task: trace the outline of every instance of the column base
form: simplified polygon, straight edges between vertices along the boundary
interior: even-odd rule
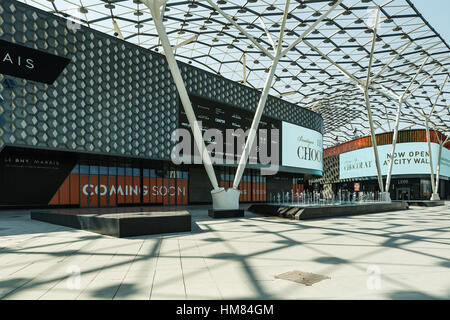
[[[221,189],[211,191],[212,198],[213,202],[213,211],[228,210],[239,210],[239,201],[240,191],[236,189],[232,188],[226,190],[223,188],[219,188]]]
[[[391,200],[390,193],[388,192],[381,192],[381,201],[386,202],[391,202]]]
[[[439,194],[435,193],[433,193],[430,200],[433,201],[439,201],[440,199],[440,198]]]

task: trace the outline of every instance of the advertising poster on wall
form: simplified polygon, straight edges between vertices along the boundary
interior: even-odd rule
[[[171,205],[188,203],[188,179],[187,172],[171,171],[167,174],[163,175],[158,175],[155,169],[142,169],[142,178],[140,168],[101,167],[93,166],[89,169],[85,166],[78,166],[77,164],[48,204],[53,205],[80,205],[81,207],[114,206],[122,204],[169,204]]]
[[[286,122],[282,122],[282,165],[292,167],[309,169],[314,170],[314,174],[322,175],[323,169],[323,139],[322,134],[316,131],[292,124]]]
[[[421,142],[416,142],[412,143],[401,143],[397,144],[394,156],[392,172],[393,175],[430,174],[430,158],[427,143]],[[342,179],[376,176],[377,172],[374,154],[372,147],[340,154],[339,159],[340,165],[339,178]],[[392,145],[383,145],[378,147],[382,175],[387,175]],[[441,176],[450,177],[450,150],[443,148],[442,151],[440,171]],[[437,168],[439,149],[439,145],[435,143],[431,143],[432,157],[434,172],[435,174]]]

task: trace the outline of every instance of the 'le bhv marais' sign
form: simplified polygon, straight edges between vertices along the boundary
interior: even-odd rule
[[[68,64],[70,60],[66,58],[40,51],[2,40],[0,40],[0,74],[8,75],[51,85],[58,77]]]

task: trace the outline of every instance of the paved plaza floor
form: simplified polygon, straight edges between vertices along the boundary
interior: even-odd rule
[[[191,207],[192,219],[192,232],[120,239],[32,220],[29,211],[0,211],[0,299],[450,299],[450,201],[443,207],[411,207],[410,210],[316,220],[296,221],[255,215],[247,211],[244,218],[215,220],[208,217],[206,207]],[[277,278],[275,276],[291,271],[300,271],[325,276],[321,281],[308,286],[303,284]]]

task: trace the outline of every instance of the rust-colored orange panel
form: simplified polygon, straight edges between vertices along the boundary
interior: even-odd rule
[[[265,179],[264,177],[263,184],[263,201],[267,201],[267,190],[266,192],[267,188]]]
[[[116,198],[117,196],[117,192],[116,177],[114,176],[110,176],[108,177],[109,183],[109,206],[116,206],[117,204]],[[113,190],[113,192],[110,191]]]
[[[96,175],[90,175],[89,178],[90,183],[91,191],[89,194],[89,206],[92,207],[97,207],[99,202],[98,199],[98,194],[94,191],[98,190],[98,176]]]
[[[71,199],[70,201],[71,196],[70,191],[71,193],[71,186],[70,179],[71,175],[69,174],[57,191],[50,201],[48,205],[58,205],[58,204],[62,205],[66,205],[71,204]]]
[[[183,200],[182,204],[186,204],[187,206],[188,202],[188,181],[187,179],[183,179],[182,181],[181,179],[183,191]]]
[[[134,176],[133,178],[132,189],[133,187],[132,194],[133,203],[138,204],[141,202],[140,193],[140,189],[142,193],[142,191],[140,183],[140,177]]]
[[[249,184],[250,182],[245,179],[244,183],[243,181],[244,193],[244,201],[248,201],[249,194],[248,192],[249,188]]]
[[[177,204],[187,204],[187,180],[181,178],[177,180],[177,188],[176,192],[177,198]]]
[[[157,187],[156,178],[157,177],[150,177],[149,180],[149,189],[150,203],[156,203],[157,201],[157,196],[156,191],[155,191]]]
[[[263,186],[261,177],[258,177],[257,188],[257,201],[259,202],[263,200]]]
[[[54,196],[52,198],[49,203],[49,205],[58,205],[59,203],[59,189],[58,189]]]
[[[93,192],[93,188],[90,186],[89,181],[89,176],[87,175],[82,175],[80,176],[81,186],[81,202],[80,206],[83,207],[88,207],[89,205],[89,193]]]
[[[100,206],[104,207],[108,206],[108,177],[105,175],[101,175],[100,178],[100,183],[97,189],[99,191],[97,191],[99,195],[100,199]]]
[[[163,183],[163,178],[159,177],[157,177],[156,180],[156,187],[157,185],[156,192],[157,196],[156,197],[158,203],[163,203],[163,197],[161,193],[164,182]]]
[[[177,194],[178,192],[177,187],[177,183],[176,179],[170,179],[170,187],[169,191],[170,199],[170,204],[175,205],[177,204]]]
[[[122,204],[125,203],[126,200],[125,195],[125,177],[123,176],[118,176],[117,179],[117,202],[118,204]]]
[[[150,203],[150,196],[151,192],[150,185],[150,177],[145,177],[144,175],[143,180],[142,193],[143,199],[143,203]]]
[[[258,201],[263,201],[263,192],[264,194],[263,187],[264,187],[263,184],[263,178],[261,177],[259,177],[258,188],[259,192]]]
[[[59,190],[59,204],[65,205],[70,204],[70,174],[65,180]]]
[[[79,180],[80,178],[79,174],[71,174],[70,177],[70,204],[80,205],[80,182]]]
[[[162,184],[162,188],[159,189],[160,193],[162,194],[163,202],[164,204],[168,205],[169,203],[169,182],[167,178],[163,178]]]
[[[133,178],[132,176],[126,175],[125,178],[124,195],[125,193],[125,203],[132,203],[133,201],[132,193],[130,189],[130,185],[131,187],[133,183]]]

